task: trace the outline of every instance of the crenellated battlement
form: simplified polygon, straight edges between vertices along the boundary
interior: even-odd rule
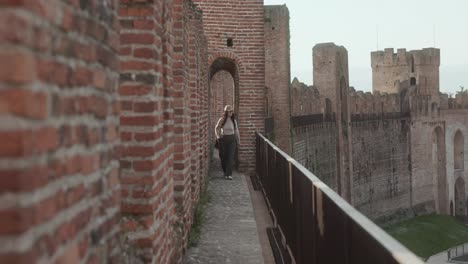
[[[440,49],[434,48],[425,48],[421,50],[414,50],[408,51],[404,48],[400,49],[399,48],[395,54],[393,48],[387,48],[382,51],[377,51],[371,52],[371,64],[372,68],[380,66],[385,66],[389,67],[398,66],[425,65],[429,65],[440,66]]]
[[[374,93],[359,91],[350,90],[350,114],[376,114],[387,113],[400,112],[400,94],[392,94],[376,92]]]
[[[407,81],[413,86],[417,86],[419,95],[437,95],[439,91],[439,77],[440,55],[440,50],[435,48],[426,48],[419,50],[406,51],[406,49],[397,49],[396,54],[393,48],[388,48],[383,51],[376,51],[371,53],[371,63],[373,75],[373,91],[378,92],[398,93],[398,83]]]
[[[434,48],[425,48],[421,50],[416,50],[410,51],[410,54],[413,55],[415,65],[427,65],[440,66],[440,49]]]

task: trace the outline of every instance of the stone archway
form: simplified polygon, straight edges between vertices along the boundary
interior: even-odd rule
[[[444,132],[440,126],[439,126],[434,129],[432,136],[432,153],[433,175],[433,179],[435,199],[436,209],[437,213],[442,214],[448,214],[448,199],[446,169],[446,153]]]

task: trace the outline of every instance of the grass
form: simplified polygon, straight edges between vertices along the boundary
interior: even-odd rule
[[[385,231],[387,232],[396,239],[417,255],[426,259],[431,256],[458,245],[468,242],[468,228],[453,217],[436,215],[429,215],[427,216],[420,216],[397,224],[384,227]]]
[[[208,202],[209,202],[211,198],[209,193],[206,189],[202,194],[197,205],[195,210],[193,222],[191,230],[189,234],[188,243],[188,248],[192,247],[197,246],[198,243],[200,238],[202,224],[204,223],[206,215],[206,206]]]

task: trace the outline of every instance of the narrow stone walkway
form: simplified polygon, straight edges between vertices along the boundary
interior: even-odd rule
[[[216,153],[210,173],[208,187],[208,191],[210,196],[210,200],[207,205],[206,214],[206,218],[201,230],[201,237],[197,247],[190,248],[185,255],[184,264],[205,264],[209,263],[218,264],[226,263],[241,264],[249,264],[264,263],[251,199],[245,175],[235,172],[233,175],[233,180],[225,180]]]

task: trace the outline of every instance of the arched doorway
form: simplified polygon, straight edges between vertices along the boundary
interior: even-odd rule
[[[209,100],[211,116],[211,126],[210,132],[213,139],[214,135],[214,127],[218,119],[222,114],[224,105],[229,104],[233,105],[237,114],[239,109],[239,95],[239,75],[238,68],[235,61],[233,59],[225,57],[219,57],[213,61],[213,62],[210,66],[210,98]]]
[[[446,163],[445,144],[444,133],[440,125],[433,131],[432,138],[432,154],[433,176],[433,180],[435,197],[436,209],[437,213],[442,214],[448,214],[447,207],[448,203],[447,190]]]
[[[233,59],[225,57],[218,57],[211,63],[209,72],[210,82],[209,88],[210,92],[209,104],[211,116],[210,117],[210,138],[214,139],[214,129],[218,120],[222,115],[224,106],[227,104],[233,105],[238,119],[239,117],[239,73],[238,66]],[[237,147],[235,157],[235,166],[238,167],[239,165],[238,153],[239,149]],[[214,140],[210,141],[214,143]]]
[[[466,215],[465,210],[465,183],[462,177],[460,177],[456,180],[455,185],[455,215],[458,216],[464,216]]]
[[[466,215],[465,210],[465,182],[463,178],[464,176],[464,138],[462,133],[459,129],[455,134],[453,143],[454,145],[454,175],[453,179],[455,179],[454,193],[455,207],[455,216],[462,216]]]
[[[454,169],[457,171],[463,171],[464,169],[464,140],[463,135],[459,129],[455,134],[454,141]]]
[[[234,95],[235,85],[234,80],[231,74],[228,71],[222,70],[214,74],[210,81],[211,93],[211,107],[210,111],[212,119],[213,120],[211,130],[213,130],[219,117],[223,114],[223,109],[226,104],[234,105]]]

